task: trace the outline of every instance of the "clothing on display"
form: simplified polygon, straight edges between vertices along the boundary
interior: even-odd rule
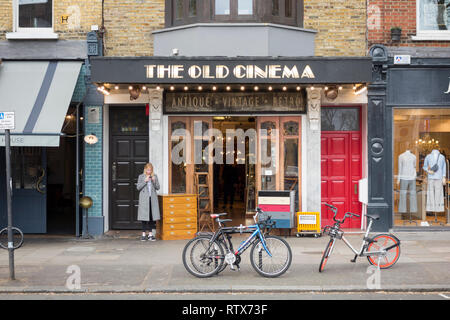
[[[400,184],[400,191],[399,206],[398,211],[402,213],[406,212],[417,212],[416,180],[416,156],[408,150],[403,153],[399,155],[398,164],[398,178],[397,180]],[[407,197],[409,193],[409,211],[407,209]]]
[[[435,212],[444,212],[444,205],[443,178],[446,178],[446,173],[447,169],[445,157],[437,150],[432,150],[432,152],[426,156],[424,163],[424,169],[428,174],[427,185],[427,192],[426,211]],[[438,167],[436,171],[430,169],[436,165]]]

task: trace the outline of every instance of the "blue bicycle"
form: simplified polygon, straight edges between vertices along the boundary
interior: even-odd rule
[[[287,271],[292,261],[292,252],[288,243],[282,238],[268,234],[275,225],[275,221],[271,220],[271,216],[265,216],[261,209],[257,208],[257,211],[254,217],[255,224],[249,226],[225,227],[225,223],[233,220],[219,218],[227,213],[211,214],[211,218],[216,219],[220,228],[214,233],[210,232],[200,233],[186,244],[182,254],[183,263],[188,272],[197,277],[203,278],[212,276],[218,274],[224,270],[228,264],[232,270],[239,270],[239,265],[241,261],[241,254],[251,246],[250,257],[250,261],[254,269],[261,275],[265,277],[278,277]],[[252,233],[249,237],[239,245],[238,249],[234,251],[230,236],[237,233]]]

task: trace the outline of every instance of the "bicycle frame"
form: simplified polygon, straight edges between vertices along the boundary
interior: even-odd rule
[[[373,223],[373,220],[370,220],[367,230],[363,239],[361,247],[359,251],[353,248],[353,247],[347,239],[343,236],[342,237],[343,242],[353,251],[355,255],[360,256],[377,256],[384,255],[390,247],[380,251],[371,251],[370,254],[365,251],[367,248],[367,240]],[[334,242],[333,244],[333,248],[329,251],[332,251],[334,246]]]
[[[245,229],[256,229],[254,230],[247,230],[239,232],[240,231],[236,232],[236,227],[221,227],[213,236],[210,241],[211,245],[215,241],[221,236],[227,239],[228,243],[229,244],[225,243],[226,249],[230,252],[234,251],[230,236],[228,235],[235,233],[252,233],[246,240],[242,242],[238,248],[234,253],[236,256],[241,254],[256,241],[257,238],[259,238],[262,244],[264,249],[271,258],[272,256],[271,252],[268,250],[264,236],[258,224],[246,226]]]

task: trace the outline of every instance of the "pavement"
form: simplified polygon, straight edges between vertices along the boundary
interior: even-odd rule
[[[329,238],[325,236],[319,238],[309,237],[286,237],[293,253],[293,261],[288,271],[280,277],[272,279],[262,277],[253,270],[249,260],[249,250],[243,254],[240,271],[233,271],[228,268],[219,275],[204,279],[194,277],[185,270],[181,258],[182,251],[187,240],[144,242],[138,241],[140,233],[116,234],[90,240],[82,240],[71,237],[54,237],[26,236],[24,245],[14,252],[16,280],[9,280],[8,251],[0,249],[0,293],[72,293],[76,292],[99,293],[197,293],[316,292],[369,292],[374,290],[392,292],[450,292],[450,231],[441,232],[396,232],[396,236],[401,239],[401,256],[396,265],[377,274],[370,268],[366,258],[359,258],[355,264],[350,262],[354,255],[341,240],[336,245],[333,254],[329,259],[324,272],[318,272],[321,256]],[[360,248],[362,234],[345,234],[355,248]],[[232,239],[236,246],[243,240],[244,236],[237,235]]]

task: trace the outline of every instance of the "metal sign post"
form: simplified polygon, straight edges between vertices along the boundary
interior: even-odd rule
[[[10,280],[15,280],[14,259],[14,246],[13,242],[12,219],[12,194],[11,171],[10,146],[10,129],[14,129],[14,112],[0,112],[0,129],[5,129],[5,141],[6,173],[7,210],[8,224],[8,242],[9,262]]]

